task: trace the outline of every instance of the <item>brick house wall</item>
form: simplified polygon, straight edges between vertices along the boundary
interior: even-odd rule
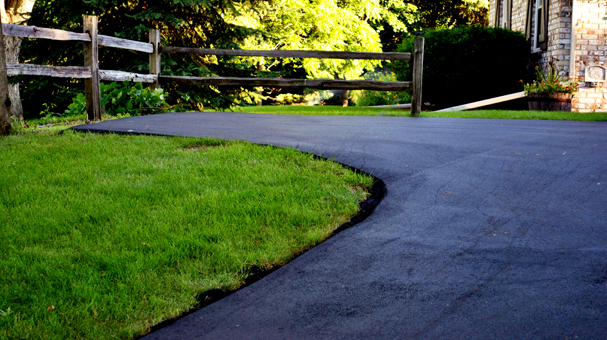
[[[576,32],[574,41],[575,57],[575,70],[570,72],[570,57],[572,38],[572,16],[573,0],[550,0],[548,16],[548,46],[544,52],[534,48],[530,43],[531,52],[535,54],[539,63],[545,70],[551,60],[561,69],[563,76],[579,80],[580,86],[572,101],[572,112],[607,112],[607,86],[602,83],[596,83],[595,87],[591,87],[591,83],[586,83],[583,78],[586,67],[590,65],[596,65],[607,66],[607,0],[575,0],[574,21]],[[528,0],[510,0],[512,5],[511,29],[527,34],[527,22]],[[499,3],[508,4],[507,0],[490,0],[490,26],[506,26],[504,20],[496,21],[496,11],[504,12]],[[532,22],[530,30],[531,42],[535,40],[535,19],[532,14]],[[535,0],[532,4],[532,11],[535,11]]]

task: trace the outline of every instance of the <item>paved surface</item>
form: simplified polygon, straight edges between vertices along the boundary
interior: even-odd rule
[[[143,133],[218,137],[293,147],[337,160],[383,179],[389,192],[369,219],[337,235],[259,281],[152,334],[145,339],[572,339],[607,339],[607,123],[377,117],[272,116],[235,113],[174,113],[124,119],[86,126],[82,128]]]

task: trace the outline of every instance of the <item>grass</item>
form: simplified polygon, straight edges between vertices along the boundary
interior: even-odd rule
[[[517,111],[495,110],[473,110],[469,111],[439,112],[423,111],[421,117],[458,118],[502,119],[525,119],[548,120],[566,120],[589,121],[607,121],[607,113],[602,112],[594,113],[559,112],[537,111]],[[263,106],[261,107],[242,107],[236,111],[267,114],[315,115],[348,115],[371,116],[410,116],[410,110],[362,107],[315,106]]]
[[[203,139],[83,134],[66,131],[62,135],[56,132],[18,133],[0,139],[0,300],[0,339],[127,339],[146,333],[152,325],[181,314],[197,304],[195,296],[210,289],[233,289],[241,285],[251,267],[269,268],[286,263],[295,255],[322,241],[357,212],[359,202],[365,198],[373,179],[352,172],[330,161],[320,161],[294,150],[257,146],[246,143]]]
[[[406,110],[364,107],[319,106],[312,106],[294,105],[292,106],[254,106],[237,108],[235,111],[255,113],[268,114],[306,115],[345,115],[368,116],[409,116],[410,112]]]
[[[55,116],[43,117],[36,119],[29,119],[24,123],[26,123],[24,128],[36,128],[40,126],[48,125],[49,126],[82,124],[86,119],[86,114],[79,115],[73,115]],[[19,128],[15,121],[13,125]],[[104,117],[107,119],[108,117]]]
[[[421,116],[428,117],[451,118],[469,118],[492,119],[520,119],[543,120],[559,120],[582,121],[607,121],[607,112],[586,113],[551,111],[522,111],[500,110],[472,110],[470,111],[444,112],[423,112]]]

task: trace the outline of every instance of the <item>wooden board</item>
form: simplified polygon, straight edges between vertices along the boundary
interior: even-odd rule
[[[148,53],[153,53],[154,51],[153,45],[149,43],[119,38],[103,35],[98,35],[98,44],[101,46],[111,47],[131,50],[143,52]]]
[[[91,78],[91,72],[90,68],[86,67],[69,66],[65,67],[29,64],[13,63],[6,63],[9,76],[24,75],[30,75],[45,76],[67,78]]]
[[[438,112],[461,111],[490,105],[502,102],[508,101],[525,97],[525,91],[508,95],[497,97],[490,99],[475,102],[444,109],[435,112]]]
[[[31,38],[38,38],[55,40],[66,41],[81,41],[90,42],[90,38],[88,34],[83,33],[79,33],[55,29],[46,28],[42,28],[34,26],[30,26],[9,24],[2,24],[2,27],[4,35]]]
[[[149,54],[149,73],[155,76],[155,82],[149,86],[151,90],[161,87],[158,81],[158,77],[161,72],[161,56],[160,52],[161,40],[161,35],[159,30],[155,29],[151,29],[149,32],[149,43],[153,46],[154,52]]]
[[[46,28],[42,28],[34,26],[30,26],[9,24],[2,24],[4,35],[31,38],[37,38],[64,41],[77,41],[90,42],[91,40],[89,35],[84,33],[79,33],[62,30]],[[144,52],[147,53],[153,53],[153,46],[149,43],[136,41],[125,39],[102,35],[98,35],[98,44],[102,46],[126,49]]]
[[[110,81],[127,81],[147,83],[155,83],[157,80],[157,76],[153,74],[140,74],[120,71],[108,70],[99,70],[99,76],[101,80]]]
[[[342,89],[346,90],[361,89],[385,91],[401,91],[410,87],[410,82],[390,82],[366,80],[346,80],[324,79],[290,79],[268,78],[244,78],[222,77],[195,77],[173,76],[164,76],[160,75],[159,79],[161,83],[175,83],[197,85],[202,86],[206,85],[223,86],[266,87],[286,88],[291,87],[303,87],[317,89]]]
[[[312,58],[335,59],[360,59],[383,60],[411,60],[411,53],[400,53],[392,52],[386,53],[364,52],[349,52],[327,51],[302,51],[280,50],[234,50],[208,49],[177,47],[173,47],[167,46],[160,49],[160,53],[182,53],[202,55],[246,56],[272,57],[293,58]]]

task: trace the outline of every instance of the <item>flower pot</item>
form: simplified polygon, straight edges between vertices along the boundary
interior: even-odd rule
[[[572,95],[567,93],[549,93],[545,94],[529,93],[528,96],[528,106],[530,111],[562,111],[571,112],[571,101]]]

